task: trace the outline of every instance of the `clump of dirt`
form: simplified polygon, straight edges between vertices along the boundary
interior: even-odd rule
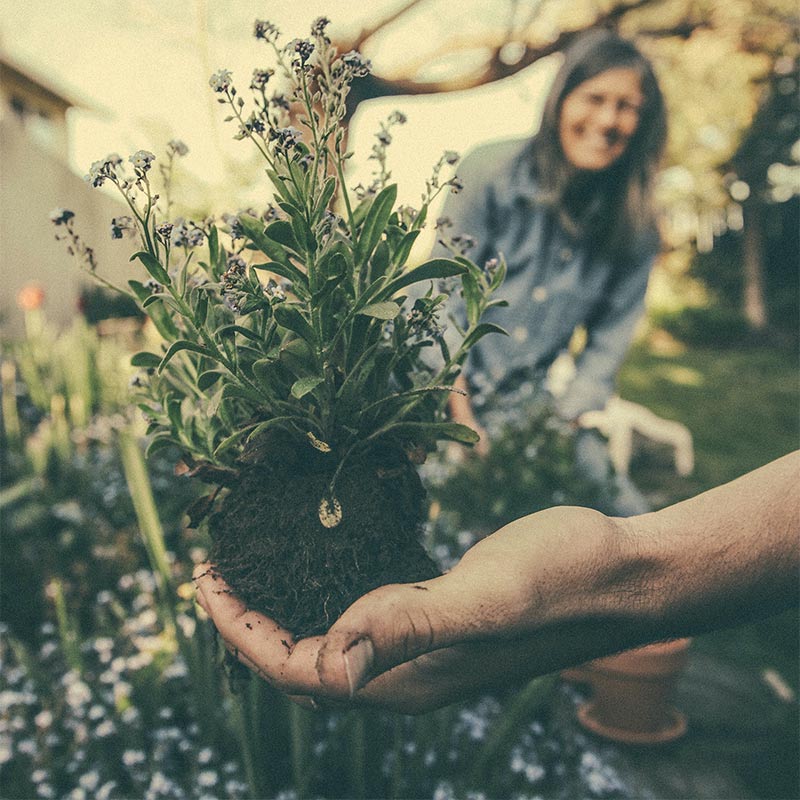
[[[319,519],[319,501],[327,496],[336,461],[332,454],[319,453],[309,446],[273,455],[267,462],[244,468],[219,509],[208,521],[213,546],[209,556],[217,571],[249,608],[267,614],[299,638],[321,634],[359,597],[381,585],[425,580],[441,574],[420,543],[426,509],[425,493],[417,473],[402,452],[385,452],[347,461],[336,479],[334,494],[341,506],[342,518],[336,527],[326,528]]]

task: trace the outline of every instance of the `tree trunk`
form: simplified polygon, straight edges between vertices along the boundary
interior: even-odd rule
[[[744,275],[743,310],[746,318],[751,327],[757,330],[762,330],[766,328],[768,323],[768,316],[764,293],[762,227],[760,210],[753,202],[744,206],[743,247]]]

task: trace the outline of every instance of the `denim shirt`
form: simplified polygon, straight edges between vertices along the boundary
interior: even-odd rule
[[[588,336],[587,345],[577,361],[575,377],[565,394],[557,400],[557,409],[564,418],[573,419],[585,411],[602,408],[614,390],[616,376],[630,344],[637,323],[643,313],[648,277],[657,252],[657,234],[633,246],[634,256],[619,279],[614,279],[614,265],[606,257],[594,257],[560,226],[553,212],[536,200],[536,186],[524,162],[524,150],[531,140],[507,140],[484,145],[470,152],[457,171],[465,187],[460,193],[449,195],[442,213],[453,221],[452,234],[470,235],[478,241],[468,255],[479,265],[502,253],[508,266],[507,278],[495,297],[507,300],[509,306],[489,309],[483,319],[504,327],[510,335],[491,334],[478,341],[465,366],[465,374],[473,389],[481,393],[510,391],[523,380],[540,380],[555,358],[565,350],[576,326],[585,325]],[[462,298],[453,296],[448,303],[448,310],[462,326],[466,316]],[[442,245],[436,245],[435,256],[447,255]]]

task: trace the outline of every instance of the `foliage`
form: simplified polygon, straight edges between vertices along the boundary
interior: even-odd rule
[[[446,472],[446,476],[434,482],[431,492],[458,530],[472,530],[484,535],[518,518],[555,505],[593,505],[597,500],[600,488],[581,476],[574,463],[575,431],[541,401],[522,410],[492,438],[489,452],[484,458],[471,458]]]
[[[116,221],[120,236],[132,231],[142,246],[134,255],[151,275],[149,282],[129,281],[132,290],[164,339],[161,351],[136,353],[131,362],[142,369],[140,408],[150,421],[151,450],[177,444],[193,466],[207,465],[223,475],[235,470],[239,459],[257,452],[258,439],[267,429],[282,428],[307,445],[331,454],[338,469],[350,455],[387,441],[406,450],[430,449],[439,438],[474,443],[478,435],[464,426],[442,421],[443,401],[470,346],[498,328],[478,321],[503,279],[504,268],[485,270],[459,255],[406,269],[410,250],[425,223],[429,203],[443,188],[459,189],[457,179],[441,180],[440,169],[457,158],[447,152],[435,167],[418,210],[395,208],[397,185],[386,185],[385,149],[391,138],[385,127],[372,154],[380,164],[374,181],[354,208],[344,180],[344,102],[353,80],[369,71],[369,64],[355,51],[339,56],[325,33],[326,18],[314,22],[311,38],[277,46],[278,30],[268,22],[256,21],[255,36],[269,45],[290,88],[287,94],[266,95],[274,70],[256,70],[250,85],[253,107],[249,115],[227,69],[213,74],[210,84],[239,126],[236,138],[251,140],[264,157],[278,206],[261,219],[246,213],[229,219],[232,253],[225,248],[216,225],[162,221],[169,208],[172,158],[187,151],[182,142],[172,141],[164,171],[166,201],[160,206],[149,175],[155,155],[141,150],[129,158],[134,174],[127,174],[117,154],[95,163],[86,179],[96,187],[108,181],[120,190],[133,215]],[[434,281],[457,277],[467,302],[469,322],[454,353],[446,345],[437,316],[448,294],[434,291]],[[76,235],[71,212],[59,209],[52,218],[85,268],[96,274],[93,254]],[[425,348],[436,348],[440,366],[432,369],[423,358]],[[408,292],[418,283],[430,287],[424,295],[408,301]],[[195,246],[207,243],[207,261],[195,261]],[[343,217],[329,210],[337,194],[342,198]],[[292,106],[306,134],[288,124]]]
[[[8,345],[2,361],[2,426],[0,430],[0,509],[3,519],[0,596],[3,618],[15,635],[29,641],[47,613],[46,586],[57,579],[81,630],[91,627],[91,602],[101,586],[112,584],[141,559],[135,536],[135,517],[119,457],[113,444],[119,430],[132,424],[122,413],[127,394],[126,350],[114,339],[101,337],[79,318],[61,335],[48,326],[38,308],[27,312],[27,339]],[[152,481],[168,526],[170,546],[174,547],[184,507],[194,495],[193,488],[176,478],[165,454],[151,460]]]

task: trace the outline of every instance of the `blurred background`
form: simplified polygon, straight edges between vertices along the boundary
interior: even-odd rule
[[[233,138],[207,82],[212,71],[227,67],[242,84],[269,58],[251,31],[254,18],[273,20],[288,39],[305,35],[316,16],[331,17],[329,33],[341,50],[360,49],[373,63],[373,74],[357,83],[350,100],[351,185],[369,181],[371,143],[381,121],[398,109],[409,121],[394,130],[388,163],[402,203],[415,204],[440,153],[534,131],[562,50],[580,30],[604,25],[634,39],[652,61],[667,99],[671,133],[658,189],[664,247],[648,288],[648,313],[619,378],[619,396],[688,432],[693,469],[675,463],[676,440],[637,430],[626,468],[656,508],[727,481],[797,447],[800,435],[797,359],[800,312],[800,20],[795,0],[388,0],[291,3],[121,0],[1,2],[0,34],[0,325],[2,333],[2,457],[0,784],[7,797],[305,796],[404,796],[793,797],[797,796],[798,615],[794,614],[700,638],[683,699],[695,708],[694,738],[667,754],[632,755],[553,722],[572,697],[563,686],[456,709],[418,721],[345,715],[313,720],[261,685],[233,696],[210,665],[214,643],[203,625],[197,627],[187,576],[205,546],[202,534],[185,528],[183,514],[195,490],[171,474],[175,453],[143,461],[127,400],[128,356],[146,337],[134,308],[113,302],[84,279],[54,237],[49,213],[58,206],[76,211],[82,236],[95,249],[102,273],[117,277],[129,272],[130,243],[111,240],[110,219],[125,212],[118,197],[83,182],[91,162],[111,152],[164,151],[168,140],[180,137],[191,150],[175,174],[177,212],[193,219],[267,204],[272,199],[257,152]],[[541,453],[517,491],[543,507],[561,501],[558,470],[548,474]],[[471,533],[443,534],[442,554],[467,546]],[[420,260],[432,243],[431,234],[417,243]],[[498,504],[476,491],[474,506]]]

